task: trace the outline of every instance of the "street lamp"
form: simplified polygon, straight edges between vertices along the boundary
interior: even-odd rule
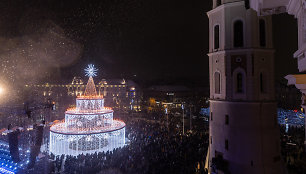
[[[183,136],[184,134],[184,105],[182,103],[183,116]]]
[[[169,133],[169,129],[168,116],[168,111],[166,106],[165,111],[165,113],[167,117],[167,127]]]

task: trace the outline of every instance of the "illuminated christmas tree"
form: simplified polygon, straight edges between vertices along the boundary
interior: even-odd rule
[[[125,123],[121,121],[113,119],[113,109],[104,107],[104,97],[97,95],[96,89],[93,78],[96,74],[97,70],[93,65],[89,65],[85,70],[86,74],[89,78],[84,94],[76,98],[76,107],[69,109],[65,112],[65,120],[59,123],[54,124],[50,129],[50,152],[57,155],[63,155],[61,154],[70,155],[89,154],[97,152],[106,152],[125,145]]]
[[[96,88],[92,77],[96,76],[97,70],[99,70],[95,68],[94,65],[90,64],[85,70],[86,74],[89,78],[88,82],[87,83],[84,95],[89,97],[96,96],[97,96]]]
[[[88,81],[86,87],[84,95],[90,97],[97,96],[96,88],[92,77],[90,76]]]

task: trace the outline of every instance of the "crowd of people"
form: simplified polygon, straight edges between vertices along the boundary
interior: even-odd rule
[[[76,156],[58,156],[50,155],[46,153],[41,156],[33,168],[24,170],[23,173],[79,173],[118,174],[125,173],[129,174],[148,173],[206,173],[204,166],[209,142],[208,137],[208,122],[201,120],[194,121],[192,124],[192,131],[189,131],[187,119],[186,122],[185,134],[183,136],[181,116],[169,115],[162,113],[157,113],[145,115],[137,113],[132,114],[121,115],[120,119],[126,123],[126,136],[128,140],[127,145],[109,152],[105,152],[92,154],[87,154]],[[304,126],[292,126],[280,125],[281,141],[281,149],[283,160],[287,167],[289,174],[293,174],[306,173],[306,155],[304,142],[305,138]],[[19,145],[25,150],[31,145],[25,142],[33,142],[33,131],[26,131],[21,134]],[[44,141],[48,143],[48,129],[44,129]]]
[[[45,153],[39,156],[34,168],[26,168],[21,172],[34,174],[37,173],[77,173],[118,174],[125,173],[129,174],[156,173],[206,173],[204,166],[209,142],[208,137],[208,122],[201,120],[197,120],[192,123],[192,131],[185,127],[185,133],[183,136],[181,116],[167,115],[160,113],[156,113],[147,115],[133,114],[122,115],[120,119],[126,123],[126,135],[128,142],[126,146],[111,151],[92,154],[87,154],[76,156],[56,156]],[[306,173],[306,155],[304,142],[305,138],[304,126],[292,126],[280,125],[281,141],[281,149],[283,160],[287,167],[289,174],[293,174]],[[22,149],[28,149],[33,142],[34,131],[22,131],[19,140],[19,144]],[[44,141],[48,143],[48,127],[44,131]],[[0,139],[5,139],[5,136],[1,136]]]
[[[282,156],[286,165],[287,165],[288,173],[291,174],[297,174],[306,173],[306,157],[304,139],[305,141],[305,131],[304,126],[289,126],[286,130],[286,128],[285,124],[280,127],[281,137],[281,148]]]
[[[132,117],[121,117],[126,123],[126,132],[129,142],[126,146],[114,150],[110,152],[106,152],[76,156],[58,156],[50,155],[47,160],[47,156],[38,161],[34,168],[28,170],[28,173],[38,173],[43,170],[48,170],[48,173],[98,173],[102,174],[107,173],[111,174],[114,173],[118,174],[123,173],[131,174],[154,173],[205,173],[204,168],[205,161],[208,145],[208,126],[201,126],[202,130],[197,130],[189,131],[183,135],[181,130],[177,129],[177,124],[174,123],[170,124],[168,129],[166,122],[166,117],[156,119],[157,116],[150,116],[144,119],[135,115]],[[175,117],[169,116],[170,119]]]

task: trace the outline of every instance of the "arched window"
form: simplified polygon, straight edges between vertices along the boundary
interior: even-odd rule
[[[243,22],[240,20],[236,21],[234,23],[234,47],[243,47],[244,45],[244,37],[243,26]]]
[[[221,0],[216,0],[216,6],[220,6],[221,4]]]
[[[260,36],[259,34],[260,39],[259,37],[260,41],[260,45],[261,47],[265,47],[266,45],[266,27],[265,20],[261,19],[259,21],[259,32]]]
[[[220,40],[219,36],[220,32],[220,28],[219,25],[216,25],[214,28],[214,49],[218,49],[219,47],[219,38]]]
[[[225,124],[228,125],[229,123],[229,115],[225,115]]]
[[[262,73],[260,73],[260,89],[261,93],[264,93],[265,91],[265,87],[264,84],[265,86],[264,82],[264,78]]]
[[[241,73],[237,73],[236,82],[237,83],[236,86],[236,92],[239,93],[243,93],[243,74]]]
[[[220,73],[219,72],[215,72],[215,76],[214,74],[215,78],[215,92],[216,94],[220,94],[221,90],[221,80]]]

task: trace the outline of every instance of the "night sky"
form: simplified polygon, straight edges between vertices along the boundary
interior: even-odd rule
[[[24,83],[36,83],[40,81],[63,79],[70,79],[74,76],[84,76],[84,68],[91,62],[99,68],[98,78],[132,78],[137,81],[154,83],[181,82],[187,81],[196,84],[208,86],[208,58],[207,54],[208,48],[208,19],[206,13],[212,6],[210,1],[206,0],[183,1],[177,0],[104,0],[94,1],[86,0],[80,1],[56,0],[5,0],[0,2],[0,45],[0,56],[2,63],[2,75],[0,80]],[[297,39],[296,20],[291,16],[282,14],[274,17],[274,39],[276,50],[276,78],[280,79],[285,75],[298,72],[296,62],[291,56],[297,48]]]

